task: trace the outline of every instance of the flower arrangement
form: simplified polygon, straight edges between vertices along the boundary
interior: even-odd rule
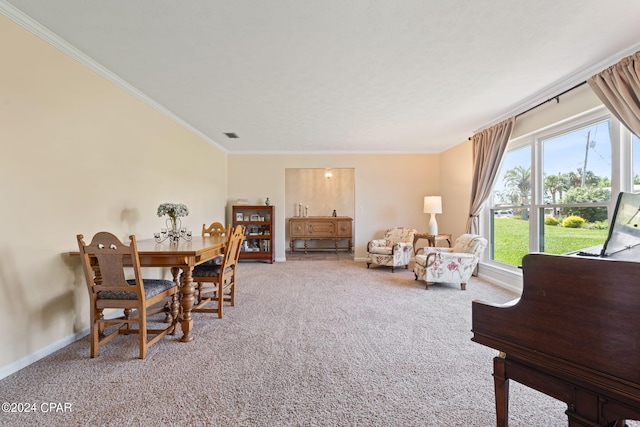
[[[164,215],[169,216],[166,220],[167,228],[163,228],[160,233],[154,233],[154,237],[156,242],[160,243],[169,238],[171,243],[177,243],[181,238],[188,241],[191,241],[192,237],[191,231],[187,231],[186,228],[182,227],[181,217],[185,217],[189,215],[189,210],[186,205],[179,203],[163,203],[158,206],[157,214],[160,218]]]
[[[188,208],[185,204],[177,203],[163,203],[158,206],[157,215],[160,217],[164,215],[168,215],[171,219],[175,220],[176,218],[188,216],[189,212]]]

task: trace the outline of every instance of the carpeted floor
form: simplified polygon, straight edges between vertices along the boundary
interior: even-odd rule
[[[464,292],[454,285],[434,285],[426,291],[410,270],[373,267],[367,270],[365,263],[349,261],[299,261],[270,264],[240,263],[237,305],[226,309],[223,320],[206,314],[194,314],[194,342],[178,343],[178,336],[165,338],[151,348],[145,361],[137,359],[136,336],[121,336],[103,348],[98,358],[90,359],[87,337],[0,381],[3,402],[35,403],[35,413],[0,413],[0,426],[162,426],[495,426],[492,368],[493,350],[471,342],[471,300],[478,299],[503,303],[517,296],[474,277]],[[558,427],[567,425],[564,404],[518,384],[511,383],[511,427]],[[49,402],[71,405],[66,412],[43,412]]]
[[[292,251],[286,251],[286,260],[289,261],[354,261],[354,254],[343,250],[336,252],[333,250],[313,250],[306,253],[301,250]]]

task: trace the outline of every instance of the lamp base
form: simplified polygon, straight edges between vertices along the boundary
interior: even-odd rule
[[[438,225],[436,219],[435,214],[431,213],[428,232],[431,235],[438,235]]]

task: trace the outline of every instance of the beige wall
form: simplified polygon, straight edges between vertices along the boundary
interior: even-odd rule
[[[285,218],[299,216],[299,206],[302,205],[304,216],[305,206],[308,216],[331,216],[334,209],[337,215],[353,217],[355,212],[355,170],[351,168],[333,168],[329,169],[319,168],[286,168],[285,173]],[[330,178],[326,176],[328,170],[331,174]]]
[[[440,232],[452,233],[454,239],[466,232],[466,226],[469,215],[472,175],[472,141],[466,141],[440,154],[441,191],[443,207],[443,214],[437,216],[438,226]]]
[[[287,154],[257,155],[229,154],[228,199],[227,222],[230,218],[230,207],[239,198],[248,198],[250,203],[262,203],[265,197],[269,196],[272,204],[276,206],[275,233],[276,260],[284,260],[287,243],[285,236],[286,219],[291,213],[285,198],[285,169],[290,168],[355,168],[355,214],[354,247],[356,259],[365,259],[367,242],[373,238],[380,238],[385,228],[392,226],[409,226],[425,232],[429,217],[422,212],[424,195],[443,195],[443,214],[437,216],[440,232],[450,232],[456,236],[464,232],[468,215],[471,160],[471,144],[463,143],[442,154],[403,154],[299,155]],[[251,171],[251,176],[261,178],[248,180],[247,171]]]
[[[337,216],[354,218],[355,214],[355,170],[351,168],[286,168],[285,173],[285,201],[284,205],[285,225],[289,218],[306,215],[310,217],[317,216],[331,216],[334,210]],[[321,249],[332,249],[336,247],[332,240],[313,240],[305,242],[299,240],[294,243],[296,249],[302,249],[306,243],[308,248]],[[290,243],[289,227],[285,227],[285,241]],[[346,240],[339,242],[340,248],[348,248]],[[327,173],[331,174],[328,178]]]
[[[2,149],[0,160],[0,198],[2,202],[0,252],[0,324],[5,325],[3,337],[5,343],[0,350],[0,368],[70,337],[88,326],[88,300],[86,286],[77,261],[71,261],[65,252],[77,249],[76,234],[91,236],[97,231],[110,230],[123,239],[132,233],[141,238],[149,237],[162,226],[163,220],[156,215],[157,206],[164,201],[185,202],[192,212],[184,222],[199,234],[203,222],[224,217],[226,198],[226,154],[204,141],[6,18],[0,14],[0,142]]]

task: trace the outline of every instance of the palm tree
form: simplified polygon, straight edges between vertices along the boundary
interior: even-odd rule
[[[520,200],[519,199],[520,204],[526,204],[530,196],[531,188],[531,168],[529,167],[517,166],[507,171],[504,176],[504,181],[507,188],[511,190],[516,190]]]
[[[583,187],[583,168],[577,168],[575,172],[570,172],[566,174],[570,187]],[[598,184],[600,178],[591,171],[587,171],[584,174],[584,186],[593,186]]]
[[[600,181],[600,178],[596,175],[595,175],[593,171],[586,171],[584,175],[586,176],[584,178],[585,186],[597,186]]]
[[[546,191],[550,194],[552,200],[552,204],[556,204],[557,201],[562,199],[564,192],[568,190],[569,186],[568,181],[566,174],[559,173],[556,175],[552,175],[545,177],[545,187]],[[556,194],[559,196],[556,198]]]
[[[578,168],[576,172],[572,171],[565,174],[567,181],[569,187],[581,187],[582,179],[582,169]]]

